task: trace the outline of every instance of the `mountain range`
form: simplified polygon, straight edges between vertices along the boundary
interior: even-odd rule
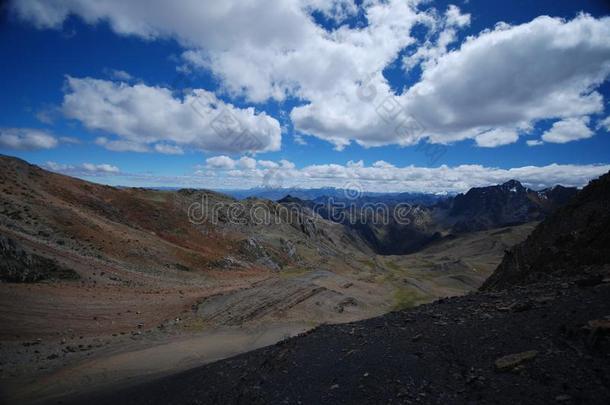
[[[516,180],[511,180],[503,184],[471,189],[466,193],[429,202],[415,201],[412,195],[397,195],[390,197],[386,195],[361,197],[353,199],[335,199],[331,197],[320,197],[314,200],[305,200],[289,195],[277,201],[282,205],[305,207],[328,220],[341,223],[354,230],[374,252],[381,254],[406,254],[415,252],[432,242],[461,233],[480,231],[542,220],[560,206],[564,204],[578,192],[577,188],[558,186],[538,191],[528,189]],[[397,210],[403,210],[402,218],[395,215]]]

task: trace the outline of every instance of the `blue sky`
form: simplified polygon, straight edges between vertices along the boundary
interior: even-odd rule
[[[90,2],[31,0],[9,3],[0,28],[1,78],[0,153],[17,156],[56,171],[108,184],[240,188],[273,185],[310,187],[350,185],[377,191],[455,191],[516,177],[536,188],[556,182],[579,185],[609,169],[610,127],[608,102],[610,55],[610,8],[606,1],[400,1],[380,2],[291,0],[273,10],[266,2],[252,2],[248,10],[229,0],[223,8],[212,2],[179,1],[169,12],[163,2],[133,2],[125,8],[117,1]],[[386,119],[380,111],[389,104],[398,106],[415,128],[400,136],[395,133],[403,118]],[[234,142],[241,133],[253,134],[258,144],[253,148]],[[239,127],[216,126],[224,113]],[[372,100],[357,95],[370,86],[377,96]]]

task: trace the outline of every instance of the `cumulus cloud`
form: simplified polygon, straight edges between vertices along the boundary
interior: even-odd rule
[[[590,120],[589,117],[581,117],[579,118],[570,118],[555,122],[549,130],[542,135],[542,140],[551,143],[565,143],[581,139],[591,138],[595,134],[588,126]]]
[[[31,150],[48,149],[55,148],[59,143],[58,139],[53,135],[41,130],[25,128],[0,128],[0,148],[31,151]]]
[[[243,169],[247,169],[251,170],[256,168],[257,162],[255,159],[248,157],[241,157],[237,163],[239,167]]]
[[[228,156],[222,156],[217,156],[206,159],[206,163],[207,167],[218,169],[224,169],[226,170],[235,168],[236,162]]]
[[[353,98],[359,82],[371,73],[380,71],[395,59],[402,49],[416,42],[409,32],[416,23],[431,20],[431,16],[416,10],[418,1],[391,0],[386,2],[367,1],[358,10],[352,1],[287,0],[270,7],[267,2],[258,0],[245,3],[237,0],[230,0],[219,3],[215,1],[170,3],[162,1],[140,2],[128,2],[109,0],[93,3],[77,0],[48,2],[39,0],[12,3],[12,12],[42,28],[58,28],[69,15],[77,15],[90,24],[107,21],[115,32],[124,35],[134,35],[148,39],[167,37],[176,38],[185,47],[184,58],[192,66],[211,70],[220,80],[225,90],[234,95],[244,95],[249,101],[262,102],[271,98],[279,100],[291,96],[308,101],[322,101],[331,96],[338,98]],[[361,10],[369,25],[363,28],[343,25],[329,32],[317,24],[310,14],[316,11],[339,21]],[[346,143],[341,136],[320,134],[336,144]],[[357,133],[363,126],[363,122],[355,122],[349,127]],[[374,110],[367,118],[379,121]],[[340,123],[335,132],[342,132],[344,124]],[[359,111],[350,110],[350,116],[355,117]],[[344,113],[335,109],[334,114]]]
[[[597,19],[583,14],[570,21],[547,17],[539,17],[529,23],[516,26],[502,24],[469,39],[457,50],[441,57],[433,67],[424,71],[421,80],[401,97],[409,111],[417,117],[427,129],[426,134],[434,141],[443,143],[474,137],[490,129],[504,128],[519,132],[532,126],[536,121],[551,118],[566,118],[600,112],[603,108],[603,96],[594,89],[605,81],[610,71],[610,19]],[[506,142],[515,136],[513,132],[506,131]]]
[[[516,26],[503,24],[469,39],[458,49],[443,55],[432,64],[426,65],[419,82],[402,94],[394,95],[381,75],[377,74],[364,86],[369,97],[330,97],[323,101],[296,108],[292,113],[296,128],[344,146],[351,138],[367,146],[395,143],[403,145],[414,144],[427,137],[430,142],[449,143],[470,138],[478,139],[477,144],[484,146],[496,146],[514,142],[516,133],[527,133],[537,121],[552,118],[567,118],[600,112],[603,108],[603,96],[595,88],[605,81],[610,71],[610,19],[596,19],[584,14],[569,22],[548,17],[540,17],[529,23]],[[423,130],[400,132],[401,121],[412,116]],[[385,113],[389,104],[398,112],[393,115]]]
[[[90,129],[105,131],[117,135],[117,140],[100,137],[95,142],[111,150],[143,152],[150,151],[153,144],[155,152],[179,154],[186,147],[210,151],[242,152],[249,151],[268,151],[280,149],[281,133],[279,122],[265,113],[258,113],[252,108],[240,109],[217,98],[214,94],[200,89],[194,90],[182,98],[176,98],[169,89],[138,84],[133,85],[89,78],[75,78],[67,76],[67,91],[63,98],[62,110],[67,117],[77,120]]]
[[[610,165],[565,165],[553,164],[545,166],[529,166],[507,169],[503,169],[478,165],[463,165],[451,167],[445,165],[435,168],[418,167],[414,166],[398,167],[384,161],[378,161],[369,166],[365,165],[363,161],[351,161],[344,164],[330,164],[310,165],[299,169],[291,162],[284,160],[279,162],[259,161],[247,168],[239,165],[239,161],[225,156],[218,156],[207,159],[206,166],[209,170],[216,171],[215,182],[212,186],[227,188],[235,186],[239,188],[265,185],[271,175],[275,184],[280,184],[285,187],[335,187],[344,188],[358,184],[365,190],[385,192],[392,191],[397,192],[408,191],[438,193],[466,191],[473,187],[502,183],[512,179],[520,180],[527,186],[538,189],[560,184],[568,186],[583,186],[590,180],[610,171]]]
[[[183,59],[192,67],[212,71],[228,94],[256,102],[293,97],[304,102],[292,110],[290,116],[297,131],[331,142],[339,149],[354,141],[366,147],[392,144],[411,145],[423,141],[444,144],[472,138],[481,146],[499,146],[515,141],[515,135],[526,133],[540,120],[588,116],[603,111],[603,96],[596,90],[610,73],[610,17],[597,19],[583,14],[569,21],[543,16],[521,25],[498,24],[456,45],[458,31],[469,25],[470,17],[454,5],[439,13],[428,7],[428,2],[413,0],[366,1],[357,7],[353,1],[285,0],[271,7],[263,0],[244,2],[238,0],[171,3],[159,0],[144,2],[65,0],[29,0],[13,2],[11,7],[14,13],[42,28],[58,28],[69,15],[76,15],[91,24],[106,20],[116,33],[149,39],[174,38],[184,47]],[[422,73],[419,82],[407,89],[393,90],[381,72],[410,47],[416,47],[403,62],[407,70],[421,63]],[[179,131],[171,136],[178,145],[191,144],[210,150],[236,152],[218,139],[197,142],[193,140],[181,108],[179,113],[164,117],[176,120]],[[339,24],[329,30],[317,24],[311,14],[317,12]],[[420,43],[410,34],[417,23],[430,30],[424,42]],[[364,26],[353,27],[339,22],[357,13],[363,16]],[[147,124],[116,124],[131,138],[136,128]],[[267,148],[279,147],[279,143],[268,141]],[[173,100],[184,105],[186,100]]]
[[[269,169],[271,169],[279,167],[279,165],[275,162],[267,160],[259,160],[258,163],[261,167]]]

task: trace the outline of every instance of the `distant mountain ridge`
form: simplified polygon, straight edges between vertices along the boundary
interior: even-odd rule
[[[330,199],[337,201],[355,200],[361,202],[372,201],[376,202],[381,201],[410,201],[422,204],[432,204],[448,196],[444,195],[420,192],[394,192],[390,193],[378,192],[372,192],[331,187],[315,188],[301,188],[297,187],[283,188],[258,187],[242,190],[219,189],[218,191],[238,199],[255,198],[267,199],[274,201],[278,201],[288,196],[310,201],[323,202]]]
[[[456,232],[467,232],[514,224],[540,220],[568,201],[577,194],[578,188],[558,186],[537,191],[524,187],[518,180],[510,180],[500,185],[474,188],[463,194],[459,194],[453,198],[449,216],[456,219],[452,229]]]
[[[359,197],[351,200],[320,197],[314,200],[305,200],[291,194],[277,201],[281,205],[297,205],[314,211],[324,219],[341,223],[352,229],[378,254],[388,255],[413,253],[427,245],[445,237],[455,234],[479,231],[541,220],[572,198],[579,189],[559,186],[537,191],[524,187],[518,180],[511,180],[500,185],[474,188],[465,193],[451,197],[427,199],[426,195],[404,194]],[[394,208],[400,204],[404,205],[406,212],[404,218],[396,218]],[[387,218],[382,218],[383,212],[387,214]]]

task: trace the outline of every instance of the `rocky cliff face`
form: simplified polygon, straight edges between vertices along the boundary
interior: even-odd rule
[[[593,181],[566,205],[560,208],[537,227],[528,239],[507,252],[501,264],[484,285],[483,289],[499,289],[515,284],[526,283],[551,276],[602,277],[598,274],[608,271],[610,262],[610,172],[598,179]]]

